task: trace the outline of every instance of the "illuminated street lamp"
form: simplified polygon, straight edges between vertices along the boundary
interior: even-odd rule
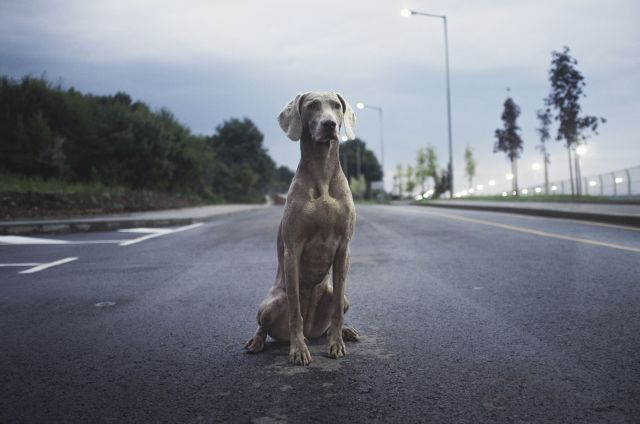
[[[533,163],[532,166],[532,170],[534,171],[538,171],[542,168],[541,167],[540,163]]]
[[[451,107],[450,90],[449,52],[448,46],[448,42],[447,19],[445,15],[439,15],[414,11],[406,8],[400,11],[401,16],[408,18],[413,15],[416,15],[442,19],[444,26],[445,63],[446,77],[446,90],[447,112],[448,135],[449,153],[448,175],[449,189],[450,196],[453,197],[453,164],[452,141]]]
[[[356,103],[356,107],[361,110],[366,108],[367,109],[372,109],[378,111],[379,117],[380,146],[381,156],[380,154],[382,173],[382,181],[384,186],[384,136],[383,115],[383,111],[382,107],[366,104],[361,102]]]

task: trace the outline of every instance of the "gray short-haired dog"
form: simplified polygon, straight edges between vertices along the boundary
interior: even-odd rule
[[[342,124],[349,139],[354,139],[355,114],[343,96],[337,93],[310,92],[298,95],[288,103],[278,117],[278,123],[292,141],[301,140],[301,159],[289,190],[277,240],[278,268],[275,283],[259,307],[257,318],[259,326],[254,335],[244,346],[250,352],[260,352],[263,348],[267,334],[278,340],[290,342],[289,361],[294,364],[308,365],[312,359],[304,338],[316,338],[326,333],[328,340],[328,356],[336,359],[345,355],[344,340],[358,341],[358,334],[355,329],[343,326],[343,317],[349,306],[345,294],[346,280],[349,264],[349,244],[354,232],[355,220],[355,209],[350,188],[339,162],[339,135]],[[329,283],[329,274],[332,269],[332,284]]]

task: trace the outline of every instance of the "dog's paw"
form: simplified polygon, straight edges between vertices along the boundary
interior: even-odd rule
[[[305,366],[310,364],[312,361],[311,355],[306,344],[304,342],[300,342],[296,343],[292,342],[290,347],[289,358],[289,363],[296,365],[301,365]]]
[[[329,358],[337,359],[345,356],[346,352],[345,344],[341,338],[334,340],[330,341],[328,349],[328,354]]]
[[[343,327],[342,330],[342,337],[344,341],[359,341],[360,336],[358,332],[355,328],[351,327]]]
[[[253,337],[245,344],[244,348],[246,349],[248,353],[258,353],[262,351],[264,347],[265,339],[265,338],[258,335],[257,335]]]

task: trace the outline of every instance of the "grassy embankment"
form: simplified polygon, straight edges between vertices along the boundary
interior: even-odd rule
[[[196,195],[190,194],[171,193],[141,190],[134,190],[122,187],[105,185],[98,182],[87,183],[70,182],[59,179],[44,179],[40,177],[27,177],[4,173],[0,173],[0,219],[44,217],[63,217],[81,215],[91,215],[107,213],[119,213],[159,209],[175,208],[215,203],[210,199],[204,199]]]

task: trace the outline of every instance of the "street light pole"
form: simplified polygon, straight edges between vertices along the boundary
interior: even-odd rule
[[[384,136],[383,115],[383,111],[382,107],[365,104],[359,101],[355,106],[359,109],[372,109],[377,111],[379,115],[380,144],[381,154],[380,159],[381,157],[382,178],[383,186],[384,184]]]
[[[448,38],[447,17],[444,15],[439,15],[415,11],[407,9],[403,9],[400,13],[405,17],[416,15],[442,19],[444,26],[445,61],[446,79],[447,120],[448,130],[449,159],[448,174],[450,197],[453,198],[454,187],[453,186],[454,179],[453,178],[453,164],[452,141],[451,105],[450,92],[450,80],[449,57]]]

